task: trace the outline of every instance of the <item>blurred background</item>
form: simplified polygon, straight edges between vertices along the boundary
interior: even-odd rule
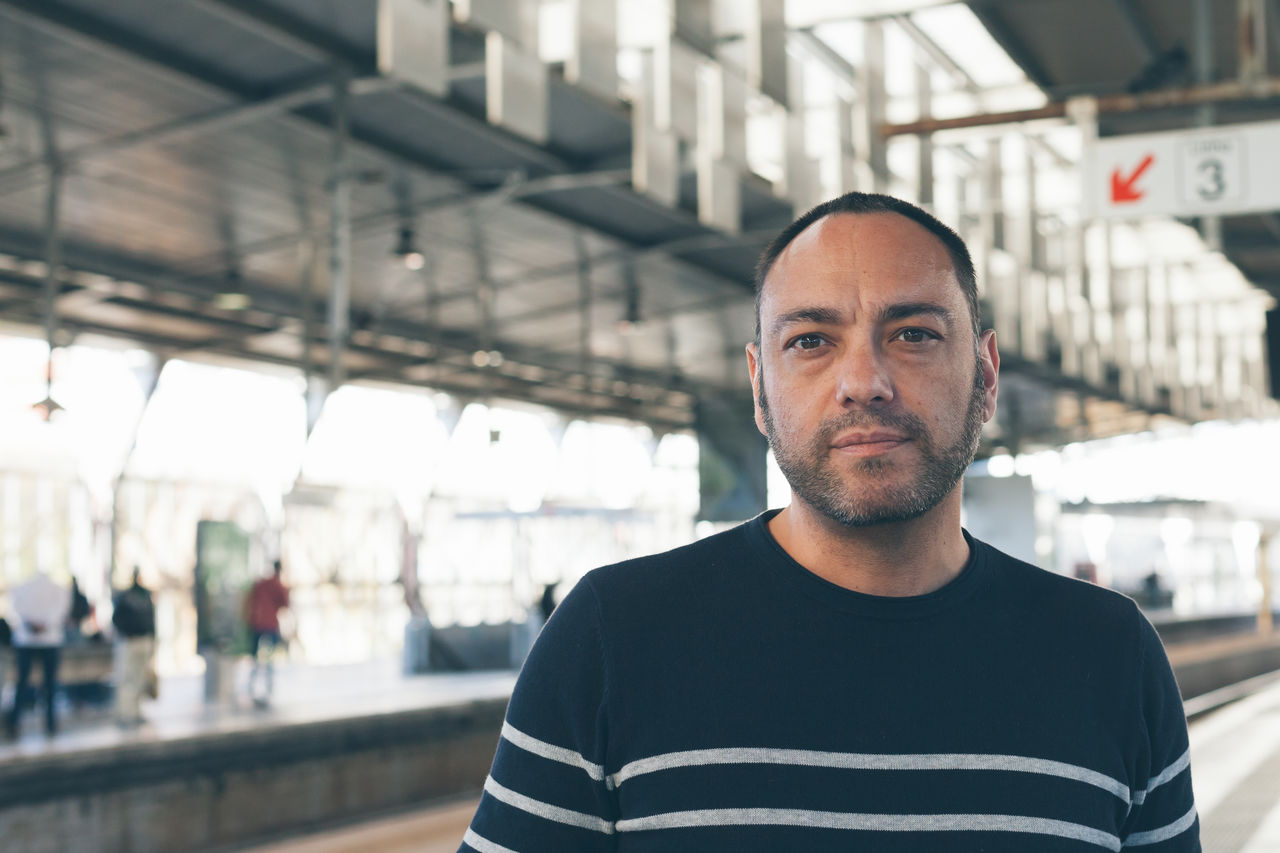
[[[120,0],[0,0],[0,613],[13,621],[14,591],[38,574],[83,592],[92,614],[77,621],[63,651],[62,745],[42,738],[33,712],[0,767],[0,789],[21,794],[0,818],[16,839],[50,832],[38,809],[97,788],[31,793],[35,759],[82,751],[113,768],[135,747],[301,724],[324,726],[469,701],[499,703],[548,610],[592,567],[685,543],[788,502],[787,489],[754,425],[743,349],[753,328],[752,266],[769,238],[812,204],[853,189],[891,193],[926,207],[964,236],[977,262],[985,324],[996,328],[1003,358],[1000,407],[966,480],[965,524],[975,535],[1040,566],[1132,594],[1166,638],[1219,675],[1178,674],[1204,695],[1280,670],[1280,643],[1270,629],[1280,596],[1280,164],[1280,5],[1270,0]],[[362,802],[207,826],[199,838],[148,829],[126,843],[97,823],[88,849],[224,849],[479,788],[497,729],[479,714],[471,775]],[[143,728],[112,729],[114,603],[136,574],[153,599],[157,697],[143,701]],[[254,716],[243,602],[277,559],[289,593],[273,708]],[[26,705],[9,665],[3,703]]]

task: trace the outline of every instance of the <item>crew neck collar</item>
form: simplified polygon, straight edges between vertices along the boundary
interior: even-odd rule
[[[835,608],[877,619],[916,619],[941,613],[969,597],[983,582],[988,572],[987,547],[962,529],[964,537],[970,549],[969,559],[959,574],[939,589],[919,596],[878,596],[847,589],[822,578],[796,561],[781,547],[768,529],[768,522],[782,510],[774,509],[765,512],[748,522],[745,529],[755,551],[772,574],[809,597]]]

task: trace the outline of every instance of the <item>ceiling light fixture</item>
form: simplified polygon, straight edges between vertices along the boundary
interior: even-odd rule
[[[39,415],[46,423],[51,421],[52,417],[58,412],[63,411],[64,407],[52,398],[52,378],[53,366],[52,361],[53,349],[51,345],[49,358],[46,367],[46,397],[40,401],[32,405],[31,409]]]
[[[617,329],[620,334],[626,335],[634,332],[637,326],[642,322],[640,300],[640,285],[633,266],[629,265],[625,268],[624,277],[624,294],[625,304],[623,317],[617,322]]]
[[[222,290],[213,299],[215,307],[223,310],[238,311],[247,309],[251,303],[251,298],[245,290],[242,275],[238,269],[234,267],[228,271]]]
[[[416,237],[413,227],[405,226],[400,228],[398,241],[393,254],[400,258],[407,269],[417,271],[424,268],[426,260],[425,255],[416,248]]]

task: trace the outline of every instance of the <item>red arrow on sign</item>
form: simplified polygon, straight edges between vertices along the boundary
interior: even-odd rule
[[[1111,203],[1116,204],[1130,203],[1142,200],[1144,193],[1134,186],[1144,173],[1154,162],[1154,154],[1148,154],[1126,179],[1119,168],[1113,170],[1111,174]]]

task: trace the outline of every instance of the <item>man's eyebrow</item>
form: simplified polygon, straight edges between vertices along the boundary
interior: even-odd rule
[[[896,303],[886,306],[879,312],[878,321],[882,323],[892,322],[922,315],[927,315],[935,317],[949,325],[954,323],[954,313],[944,306],[931,302],[906,302],[904,303]]]
[[[771,325],[771,332],[776,335],[784,328],[795,323],[837,324],[842,321],[843,315],[838,310],[821,307],[804,307],[779,315]]]

